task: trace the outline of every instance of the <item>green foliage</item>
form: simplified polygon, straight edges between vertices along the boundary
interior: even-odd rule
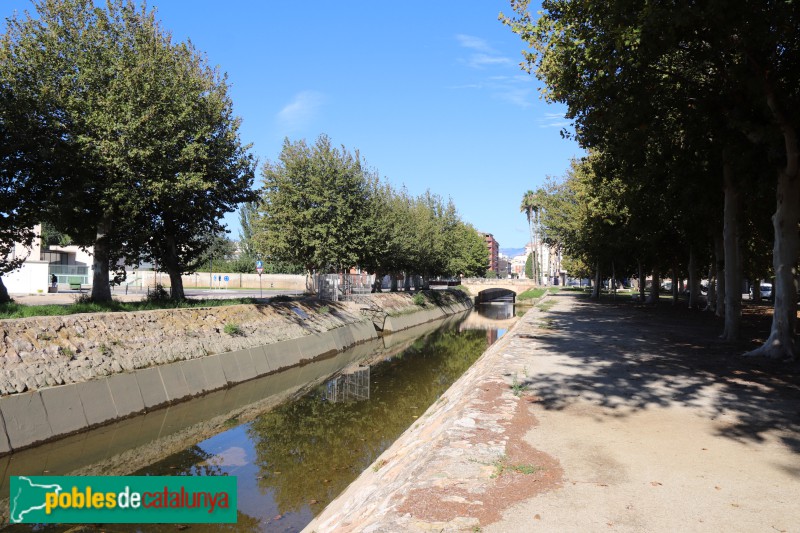
[[[292,143],[286,138],[278,162],[267,162],[262,169],[263,191],[255,223],[256,233],[254,237],[257,251],[264,257],[302,265],[309,271],[339,271],[357,264],[363,246],[369,211],[366,203],[367,187],[359,154],[335,148],[327,136],[321,135],[313,146],[309,146],[303,141]]]
[[[320,314],[329,314],[331,310],[330,306],[326,305],[324,305],[317,308],[317,312]]]
[[[413,303],[418,306],[425,306],[426,304],[426,299],[423,294],[419,293],[416,293],[412,298]]]
[[[156,21],[154,13],[127,0],[110,0],[104,9],[95,7],[91,0],[37,1],[35,18],[27,14],[10,19],[0,54],[3,86],[18,99],[33,103],[29,113],[38,118],[37,134],[24,137],[28,145],[19,148],[24,160],[30,161],[25,174],[49,183],[40,204],[40,216],[79,245],[93,246],[95,265],[92,298],[110,302],[109,269],[121,261],[130,265],[149,258],[171,274],[174,298],[184,298],[179,274],[190,269],[193,261],[209,244],[208,238],[221,230],[220,218],[240,202],[252,199],[253,160],[238,139],[239,120],[234,117],[225,79],[190,43],[179,43]],[[37,165],[39,151],[45,153],[46,165]]]
[[[529,279],[535,279],[534,275],[533,264],[533,253],[529,253],[527,257],[524,269],[525,269],[525,276]]]
[[[485,274],[485,278],[490,279],[496,279],[498,276],[496,272],[492,270],[487,270]]]
[[[534,289],[529,289],[517,295],[516,299],[517,301],[533,299],[537,299],[541,297],[545,294],[546,290],[542,288],[536,288]]]

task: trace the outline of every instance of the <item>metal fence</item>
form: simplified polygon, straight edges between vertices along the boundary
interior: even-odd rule
[[[361,294],[366,294],[371,292],[374,279],[374,275],[362,274],[316,274],[313,277],[318,296],[320,299],[332,301],[351,301]]]

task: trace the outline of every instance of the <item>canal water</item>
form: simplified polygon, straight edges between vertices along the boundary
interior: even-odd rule
[[[32,471],[18,472],[31,458],[6,465],[6,475],[76,474],[177,475],[236,475],[238,486],[238,522],[234,524],[191,524],[189,531],[298,531],[337,496],[435,402],[516,319],[513,303],[479,305],[470,313],[389,336],[354,350],[351,357],[344,353],[328,364],[341,365],[333,376],[304,387],[291,385],[314,375],[308,370],[293,369],[297,377],[270,376],[182,404],[184,415],[153,419],[152,426],[161,425],[158,438],[147,444],[125,445],[127,437],[116,436],[118,449],[93,464],[86,458],[78,459],[73,470],[59,453],[70,453],[70,442],[65,449],[54,442],[46,446],[45,455],[54,471],[48,470],[46,464]],[[246,406],[234,405],[228,395],[243,386],[258,387],[271,378],[270,391],[284,390]],[[113,524],[102,527],[103,531],[176,531],[176,525],[140,525]],[[81,458],[86,454],[87,438],[73,437],[72,449],[81,441]],[[90,441],[109,437],[109,427],[96,430]],[[68,527],[37,526],[39,531],[65,531]],[[228,401],[228,407],[215,411],[203,407]],[[134,430],[121,433],[141,436],[142,426],[133,425]],[[258,391],[246,393],[244,403],[259,395]],[[205,420],[195,412],[208,413]],[[165,432],[164,424],[176,427]]]

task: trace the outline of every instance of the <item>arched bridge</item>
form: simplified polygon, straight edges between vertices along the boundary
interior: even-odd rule
[[[460,284],[466,287],[475,298],[477,303],[499,299],[506,297],[511,296],[515,299],[516,295],[535,287],[534,281],[527,279],[500,279],[464,278]]]

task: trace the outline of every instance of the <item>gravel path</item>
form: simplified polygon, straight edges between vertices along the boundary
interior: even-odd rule
[[[555,304],[549,311],[532,310],[494,346],[419,420],[306,529],[310,531],[650,531],[800,531],[800,390],[795,379],[785,379],[783,368],[731,357],[729,347],[710,340],[708,324],[701,319],[664,317],[627,305],[597,304],[565,292],[548,298]]]

